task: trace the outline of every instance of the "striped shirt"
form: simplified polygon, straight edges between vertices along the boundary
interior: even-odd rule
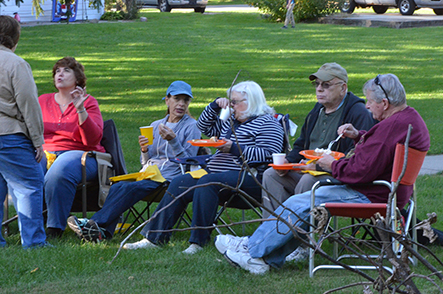
[[[239,149],[240,148],[246,161],[264,161],[274,153],[281,153],[283,148],[283,129],[281,125],[272,115],[268,114],[251,118],[245,122],[241,123],[234,119],[235,137],[231,129],[230,120],[224,122],[217,116],[217,112],[209,104],[202,113],[197,122],[197,126],[202,133],[209,137],[226,138],[233,141],[230,153],[223,153],[218,150],[211,158],[207,168],[212,172],[222,172],[230,170],[240,170],[242,162]]]

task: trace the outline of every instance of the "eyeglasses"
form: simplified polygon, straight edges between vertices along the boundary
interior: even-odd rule
[[[328,82],[322,82],[320,83],[319,81],[315,80],[316,81],[312,81],[312,86],[313,84],[314,88],[318,88],[319,85],[320,87],[320,84],[323,89],[328,89],[332,86],[340,84],[343,84],[343,82],[332,83]]]
[[[237,105],[247,100],[248,99],[242,99],[240,100],[232,100],[229,102],[233,105]]]
[[[382,89],[385,95],[386,99],[387,99],[389,104],[390,104],[390,100],[387,94],[387,93],[381,84],[379,76],[380,78],[380,75],[379,75],[378,74],[374,80],[374,83]]]

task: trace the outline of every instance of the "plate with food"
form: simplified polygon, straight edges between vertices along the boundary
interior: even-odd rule
[[[337,160],[345,156],[345,154],[340,152],[335,151],[331,151],[327,149],[317,148],[314,150],[304,150],[299,152],[301,155],[308,159],[317,159],[321,158],[324,154],[328,154],[332,156]]]
[[[226,141],[221,139],[217,139],[216,137],[213,137],[209,139],[195,139],[187,141],[189,143],[194,146],[203,147],[217,147],[222,145],[226,143]]]
[[[305,166],[307,164],[301,163],[286,163],[284,164],[279,164],[281,165],[274,164],[270,164],[268,165],[277,170],[300,170],[301,168],[301,166]]]

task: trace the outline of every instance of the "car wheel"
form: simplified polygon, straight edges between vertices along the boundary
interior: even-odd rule
[[[351,14],[352,13],[353,13],[356,7],[356,4],[354,0],[345,0],[342,5],[341,10],[342,12]]]
[[[437,15],[443,15],[443,9],[433,9],[434,13]]]
[[[398,4],[399,10],[402,15],[411,15],[414,13],[416,6],[414,0],[399,0]]]
[[[158,3],[158,8],[160,11],[161,12],[170,12],[171,10],[171,8],[167,0],[159,0]]]
[[[376,14],[383,14],[387,11],[389,7],[387,6],[376,5],[372,6],[373,9]]]
[[[205,8],[207,7],[198,7],[194,8],[194,11],[197,13],[204,13],[205,12]]]

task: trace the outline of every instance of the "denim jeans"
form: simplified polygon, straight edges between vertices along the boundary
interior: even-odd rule
[[[120,218],[121,214],[138,202],[150,194],[162,184],[162,183],[149,180],[141,180],[143,181],[128,182],[122,181],[112,185],[103,207],[91,217],[99,226],[106,229],[107,237],[112,237],[114,233],[117,224]]]
[[[41,165],[45,173],[44,182],[44,187],[45,199],[48,212],[47,225],[48,228],[57,228],[65,230],[70,212],[73,202],[78,184],[82,182],[82,171],[81,158],[84,151],[76,150],[71,151],[65,151],[55,152],[58,156],[48,171],[46,168],[46,159],[41,161]],[[97,180],[97,163],[95,158],[88,156],[86,160],[86,167],[87,181],[92,181]]]
[[[249,239],[248,246],[250,255],[254,258],[263,258],[265,262],[274,267],[279,268],[285,263],[285,257],[295,250],[300,245],[300,241],[294,237],[293,233],[289,229],[284,223],[275,221],[267,221],[260,225]],[[309,227],[303,224],[294,214],[288,210],[291,210],[304,220],[309,222],[309,216],[311,196],[311,191],[292,196],[282,204],[288,209],[284,209],[282,205],[276,209],[275,213],[284,219],[289,223],[295,223],[306,231]],[[346,186],[325,186],[316,190],[315,206],[328,202],[339,203],[370,203],[370,200],[364,195]],[[275,218],[271,215],[270,218]]]
[[[195,189],[187,193],[171,204],[175,198],[184,192],[187,188],[212,182],[220,182],[235,187],[239,177],[239,171],[228,171],[220,173],[211,173],[204,176],[199,179],[195,179],[187,174],[174,178],[170,184],[163,198],[157,207],[156,212],[166,206],[172,204],[167,209],[163,211],[155,218],[143,228],[141,234],[150,240],[153,244],[164,244],[168,242],[171,234],[170,232],[149,232],[152,230],[167,230],[172,229],[189,203],[193,201],[193,210],[192,227],[205,227],[212,226],[214,221],[218,206],[228,200],[232,194],[232,190],[225,190],[221,191],[221,187],[217,185],[211,185]],[[241,186],[242,190],[250,195],[260,202],[261,198],[260,188],[251,176],[246,175],[244,181]],[[205,229],[197,229],[191,231],[191,236],[188,242],[204,246],[209,241],[211,230]],[[241,199],[234,199],[230,206],[241,208],[249,208]]]
[[[35,159],[36,153],[31,141],[24,134],[13,134],[9,135],[0,135],[0,163],[0,219],[3,219],[3,204],[8,191],[11,196],[18,215],[18,223],[21,236],[21,241],[23,248],[27,248],[37,246],[41,246],[45,244],[46,238],[43,221],[43,173],[41,168]],[[5,240],[0,232],[0,246],[6,246]]]

